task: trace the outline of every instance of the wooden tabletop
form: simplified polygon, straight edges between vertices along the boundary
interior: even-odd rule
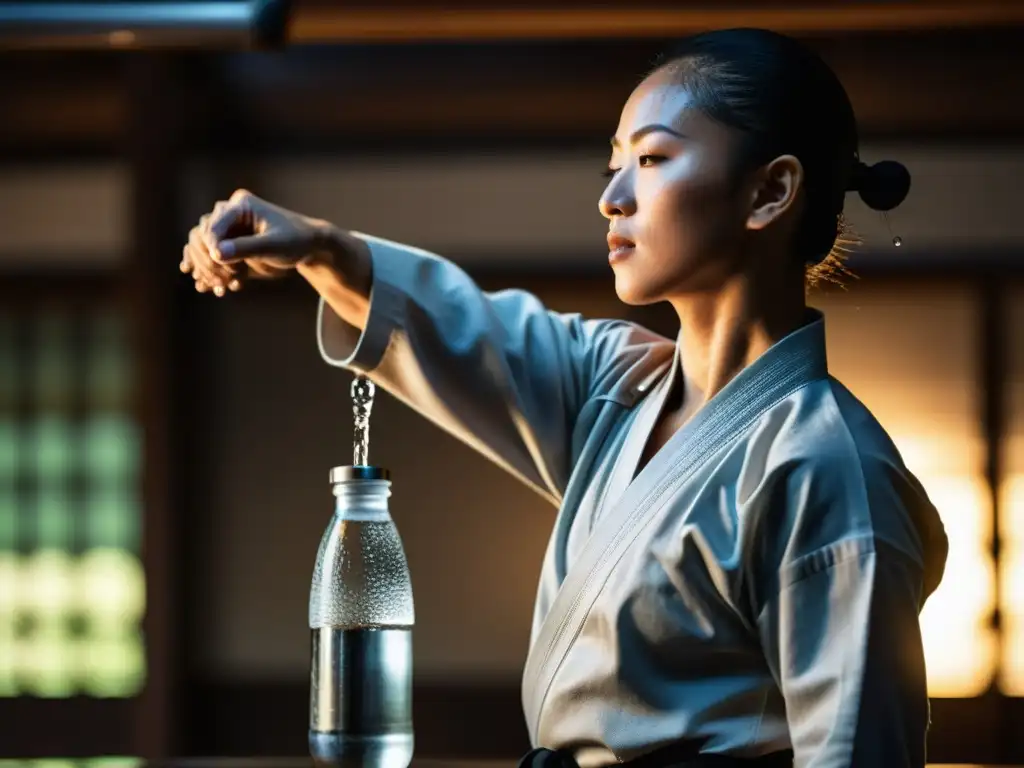
[[[111,768],[175,768],[313,768],[316,764],[307,756],[273,758],[261,757],[199,757],[177,758],[162,760],[141,760],[136,763],[118,758],[110,760]],[[516,768],[517,761],[513,760],[419,759],[414,758],[409,768]],[[70,768],[79,764],[84,768],[104,768],[105,759],[101,758],[84,760],[74,759],[54,761],[54,768],[59,761],[61,768]],[[32,760],[32,768],[48,768],[48,760]],[[5,761],[0,760],[0,768],[2,768]]]
[[[195,757],[160,760],[134,760],[130,758],[99,758],[39,759],[30,761],[33,768],[73,768],[78,765],[85,768],[137,768],[314,768],[315,764],[308,756],[274,758],[260,757]],[[418,759],[414,758],[409,768],[516,768],[517,760]],[[997,768],[980,764],[929,764],[928,768]],[[23,768],[26,764],[19,760],[0,759],[0,768],[17,765]],[[1024,766],[1003,766],[998,768],[1024,768]]]
[[[214,757],[202,758],[182,758],[152,761],[140,761],[135,764],[138,768],[311,768],[315,765],[309,757],[297,756],[281,758]],[[513,760],[418,759],[414,758],[409,768],[515,768],[517,762]],[[73,766],[79,763],[90,768],[101,768],[105,760],[101,758],[86,760],[71,759],[58,761],[63,766]],[[974,764],[930,764],[928,768],[997,768]],[[46,768],[47,760],[34,760],[33,764],[34,768]],[[1000,766],[1000,768],[1024,768],[1024,766]],[[0,760],[0,767],[7,761]],[[120,763],[120,759],[110,761]]]

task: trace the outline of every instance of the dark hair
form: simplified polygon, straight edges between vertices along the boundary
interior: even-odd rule
[[[830,67],[808,47],[790,37],[762,29],[731,29],[706,32],[686,39],[659,59],[654,71],[666,70],[690,89],[697,108],[716,121],[741,131],[746,137],[739,161],[744,171],[756,168],[785,153],[798,157],[804,169],[805,209],[797,237],[796,254],[807,265],[809,282],[828,277],[841,267],[849,232],[842,215],[846,191],[855,191],[874,210],[888,210],[900,204],[909,190],[910,177],[905,167],[891,160],[868,167],[859,160],[856,119],[846,91]]]

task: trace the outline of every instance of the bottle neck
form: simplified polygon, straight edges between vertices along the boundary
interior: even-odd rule
[[[335,507],[335,516],[345,520],[373,522],[383,522],[391,520],[389,511],[388,500],[391,494],[389,480],[369,480],[353,479],[336,483],[333,487],[333,493],[336,498]]]

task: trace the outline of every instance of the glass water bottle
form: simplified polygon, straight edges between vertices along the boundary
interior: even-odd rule
[[[309,745],[313,759],[320,764],[363,766],[370,768],[406,768],[412,758],[414,742],[412,720],[412,635],[414,612],[410,576],[402,542],[389,511],[390,482],[387,470],[370,466],[345,466],[332,469],[330,477],[336,502],[334,515],[321,541],[316,560],[309,602],[312,655]]]

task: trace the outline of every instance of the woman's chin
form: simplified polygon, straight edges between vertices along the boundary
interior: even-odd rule
[[[616,271],[615,276],[615,290],[620,301],[631,306],[642,306],[658,302],[659,298],[652,293],[651,287],[634,279],[629,275],[622,272]]]

